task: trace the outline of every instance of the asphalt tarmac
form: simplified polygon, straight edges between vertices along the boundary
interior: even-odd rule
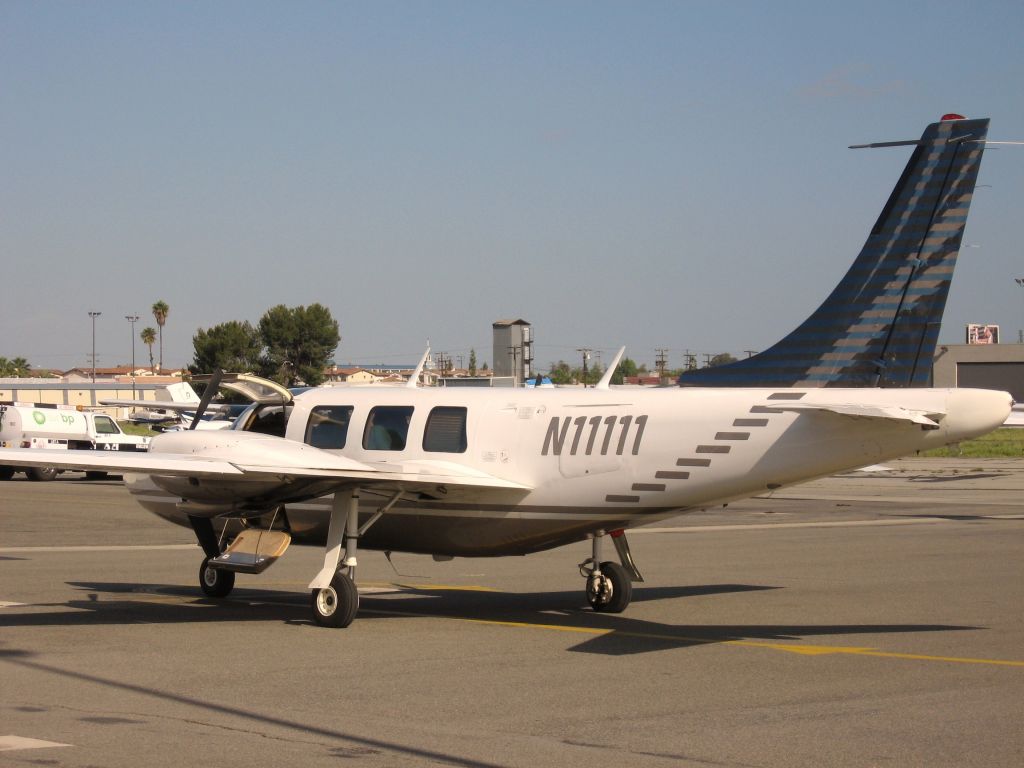
[[[86,481],[73,473],[46,484],[17,479],[0,485],[0,765],[113,766],[359,765],[364,766],[1024,766],[1024,461],[970,459],[892,461],[890,471],[848,474],[632,532],[633,554],[646,578],[621,616],[587,610],[576,564],[590,553],[586,543],[523,558],[463,559],[442,563],[416,556],[360,553],[360,615],[348,630],[323,630],[310,622],[306,585],[322,563],[322,552],[294,547],[263,576],[241,576],[227,601],[204,600],[196,585],[201,555],[190,531],[168,525],[137,507],[117,481]]]

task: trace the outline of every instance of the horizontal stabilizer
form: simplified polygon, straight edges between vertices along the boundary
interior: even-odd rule
[[[773,402],[763,404],[762,407],[780,411],[795,412],[826,412],[854,418],[880,419],[918,424],[927,429],[936,429],[940,426],[937,422],[946,414],[941,412],[929,412],[909,409],[898,406],[881,406],[852,403],[794,403],[781,405]]]

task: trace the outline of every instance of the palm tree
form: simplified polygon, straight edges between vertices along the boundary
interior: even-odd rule
[[[156,341],[157,331],[151,327],[146,327],[141,331],[140,336],[143,343],[147,345],[149,349],[150,368],[152,373],[154,363],[152,346]]]
[[[19,357],[15,357],[10,363],[13,369],[13,376],[20,378],[30,376],[31,366],[25,358]]]
[[[163,300],[159,300],[151,306],[153,314],[159,329],[159,371],[162,372],[163,365],[162,350],[162,330],[166,321],[167,316],[169,312],[169,306]]]
[[[0,377],[7,378],[17,378],[28,377],[30,374],[31,367],[25,358],[17,357],[13,359],[9,359],[5,357],[0,357]]]

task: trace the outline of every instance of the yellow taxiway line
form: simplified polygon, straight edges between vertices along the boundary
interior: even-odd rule
[[[573,633],[594,636],[615,635],[619,637],[628,637],[673,642],[683,644],[724,645],[775,650],[812,656],[835,654],[858,655],[878,658],[1016,667],[1024,669],[1024,661],[944,656],[883,651],[868,647],[829,646],[744,640],[728,640],[720,641],[667,634],[647,633],[601,628],[443,616],[413,612],[360,608],[360,612],[385,615],[448,619],[483,625]]]

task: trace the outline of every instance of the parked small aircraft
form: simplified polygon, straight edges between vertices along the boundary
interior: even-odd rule
[[[351,623],[359,607],[355,580],[358,548],[431,554],[436,557],[521,555],[590,539],[592,555],[580,564],[588,602],[596,611],[621,612],[630,602],[633,582],[643,580],[632,558],[625,531],[633,527],[984,434],[1002,424],[1013,405],[1008,393],[974,389],[769,387],[759,389],[699,387],[646,389],[609,387],[616,359],[597,388],[447,389],[406,387],[313,388],[296,395],[277,385],[248,375],[214,376],[196,409],[198,423],[219,386],[247,395],[254,402],[228,430],[164,433],[153,438],[148,454],[128,456],[69,451],[59,459],[22,449],[5,450],[4,464],[123,471],[129,491],[150,512],[193,529],[205,555],[198,574],[205,594],[222,598],[232,590],[235,572],[262,573],[294,543],[324,546],[324,566],[310,583],[312,616],[319,625],[342,627]],[[941,208],[943,193],[925,184],[918,192]],[[603,546],[610,536],[621,562],[605,559]],[[957,132],[946,141],[969,141]]]
[[[625,530],[681,513],[712,507],[806,480],[978,436],[1002,424],[1011,409],[1010,395],[987,390],[885,389],[715,389],[711,388],[575,389],[322,388],[293,396],[287,390],[242,375],[223,385],[262,389],[230,430],[163,433],[153,438],[148,454],[117,455],[75,450],[57,459],[29,449],[8,449],[3,462],[31,466],[43,460],[67,468],[144,473],[125,476],[130,493],[146,508],[171,521],[192,527],[206,555],[199,570],[202,590],[211,597],[229,594],[237,571],[259,573],[281,556],[290,542],[325,545],[324,566],[310,584],[313,619],[326,626],[347,626],[359,608],[355,577],[358,548],[426,553],[436,557],[521,555],[591,538],[593,554],[583,564],[587,598],[595,610],[622,612],[640,575],[629,553]],[[610,534],[622,563],[604,559],[602,546]]]

